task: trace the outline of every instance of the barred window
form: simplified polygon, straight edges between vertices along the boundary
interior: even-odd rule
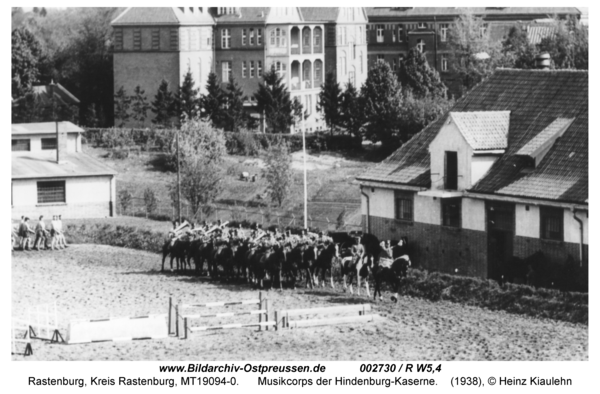
[[[66,203],[65,181],[45,181],[43,182],[37,182],[37,200],[39,204],[46,203]]]
[[[459,198],[449,198],[447,199],[441,199],[442,217],[442,225],[452,227],[461,227],[461,204],[462,200]]]
[[[246,61],[242,61],[242,77],[245,78],[247,77],[247,65]]]
[[[30,151],[30,139],[15,139],[13,140],[12,141],[12,151]]]
[[[257,31],[257,45],[262,45],[262,29],[259,28]]]
[[[257,61],[257,77],[260,78],[262,77],[262,61],[258,60],[260,61]]]
[[[563,241],[563,224],[564,216],[563,209],[559,208],[540,207],[540,238],[550,240]]]
[[[57,148],[57,142],[56,138],[42,138],[41,140],[41,144],[42,150],[52,150]]]
[[[398,220],[413,221],[413,200],[414,194],[409,192],[405,192],[395,191],[395,218]]]
[[[246,45],[247,39],[247,31],[246,29],[242,29],[242,45]]]

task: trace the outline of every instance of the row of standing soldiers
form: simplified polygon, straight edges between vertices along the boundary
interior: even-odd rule
[[[49,225],[45,224],[43,214],[39,219],[34,229],[32,229],[29,218],[22,216],[17,230],[13,229],[12,234],[12,239],[11,250],[14,250],[16,244],[18,249],[26,251],[26,250],[61,249],[68,247],[64,235],[61,215],[54,215]]]

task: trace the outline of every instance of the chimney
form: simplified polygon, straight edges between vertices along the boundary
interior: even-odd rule
[[[535,58],[535,66],[537,69],[548,70],[550,67],[550,57],[549,53],[545,52],[540,54]]]

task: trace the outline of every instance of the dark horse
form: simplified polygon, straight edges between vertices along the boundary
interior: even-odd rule
[[[332,288],[335,288],[333,280],[333,276],[332,272],[333,262],[338,260],[339,256],[339,248],[338,244],[333,243],[329,243],[324,246],[319,252],[316,259],[315,268],[315,277],[319,278],[317,277],[320,272],[322,276],[322,287],[326,286],[325,285],[325,277],[328,270],[330,277],[330,283]]]

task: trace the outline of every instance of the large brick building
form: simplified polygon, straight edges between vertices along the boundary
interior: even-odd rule
[[[588,71],[517,70],[501,69],[461,98],[450,111],[419,133],[384,161],[358,178],[361,188],[364,229],[383,239],[397,240],[406,235],[411,245],[413,263],[426,269],[499,279],[513,256],[525,258],[540,250],[547,256],[540,277],[543,285],[551,286],[560,279],[569,255],[581,263],[579,288],[587,287],[588,230]]]
[[[569,15],[581,16],[581,12],[575,7],[471,7],[467,9],[459,7],[368,7],[368,55],[369,67],[379,60],[386,60],[393,69],[397,69],[411,48],[417,48],[426,55],[429,65],[438,71],[451,93],[455,94],[459,92],[455,79],[449,69],[448,31],[455,20],[467,10],[485,21],[481,34],[488,34],[493,42],[501,41],[508,33],[510,28],[519,22],[525,28],[530,25],[536,25],[536,21],[547,20],[556,16],[563,18]],[[529,29],[531,38],[539,40],[540,29]]]
[[[214,71],[223,85],[233,76],[248,98],[246,106],[251,110],[255,103],[251,99],[265,71],[273,66],[279,72],[293,97],[299,99],[308,115],[302,126],[309,132],[319,130],[326,126],[317,110],[318,94],[327,71],[334,72],[342,84],[352,80],[359,87],[367,77],[367,52],[365,36],[367,17],[363,8],[231,7],[190,8],[186,7],[158,8],[129,8],[112,22],[115,34],[114,79],[115,92],[123,86],[130,94],[138,84],[145,90],[148,97],[153,97],[161,80],[166,79],[173,88],[180,85],[184,74],[190,69],[197,84],[203,94],[209,72]]]

